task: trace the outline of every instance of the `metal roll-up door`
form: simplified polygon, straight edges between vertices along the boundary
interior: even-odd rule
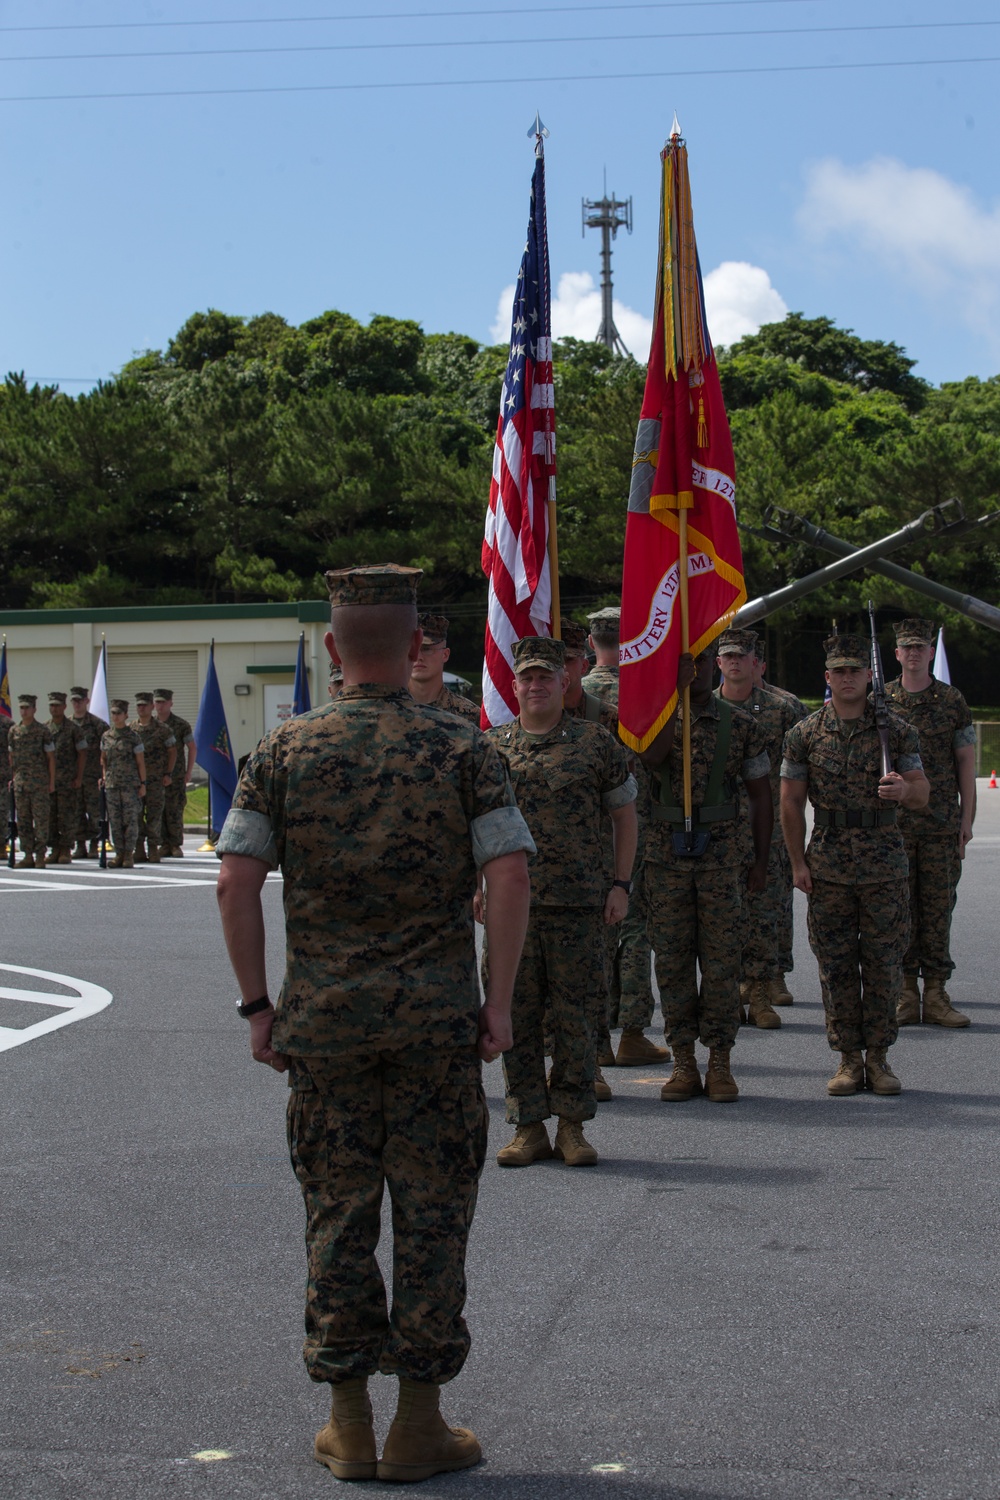
[[[173,711],[194,725],[199,707],[198,649],[150,651],[108,649],[108,698],[118,697],[130,699],[130,717],[135,717],[135,692],[165,688],[173,691]]]

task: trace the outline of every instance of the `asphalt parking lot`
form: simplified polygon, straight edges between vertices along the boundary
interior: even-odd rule
[[[832,1069],[803,910],[797,910],[795,1002],[778,1033],[742,1029],[733,1062],[743,1096],[734,1106],[659,1103],[663,1071],[608,1070],[615,1093],[589,1132],[602,1157],[596,1169],[575,1172],[555,1162],[506,1173],[488,1161],[469,1257],[472,1357],[443,1399],[446,1415],[477,1430],[487,1461],[475,1470],[426,1482],[414,1494],[513,1500],[613,1497],[966,1500],[1000,1496],[997,1157],[1000,1061],[996,958],[1000,877],[1000,797],[980,782],[981,812],[958,899],[953,1000],[974,1019],[967,1032],[906,1028],[891,1057],[905,1088],[901,1098],[828,1099],[824,1083]],[[302,1203],[284,1151],[284,1080],[251,1062],[214,909],[215,862],[189,842],[188,858],[130,872],[99,872],[93,863],[39,872],[0,871],[0,1109],[4,1191],[0,1199],[0,1495],[11,1500],[151,1500],[155,1496],[276,1500],[350,1492],[311,1459],[312,1434],[327,1418],[326,1392],[307,1381],[299,1355],[304,1271]],[[280,879],[267,883],[272,986],[281,982]],[[486,1070],[494,1149],[506,1141],[499,1065]],[[393,1384],[372,1382],[380,1433],[390,1420]],[[370,1483],[360,1493],[398,1493],[398,1487]]]

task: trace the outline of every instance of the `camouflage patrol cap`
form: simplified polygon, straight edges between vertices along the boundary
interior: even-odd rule
[[[111,699],[109,707],[111,712],[116,712],[127,713],[129,706],[129,700],[119,698]]]
[[[449,622],[447,618],[442,615],[426,613],[418,615],[418,623],[423,632],[424,641],[429,644],[446,644]]]
[[[613,607],[609,606],[597,611],[589,616],[589,622],[590,632],[596,644],[604,646],[616,646],[619,641],[621,612],[619,607]]]
[[[532,668],[541,668],[553,673],[562,671],[565,664],[565,647],[563,641],[547,637],[532,637],[522,639],[514,644],[513,651],[515,674]]]
[[[894,623],[893,627],[897,646],[919,645],[928,646],[934,644],[936,633],[936,627],[932,622],[919,618],[908,618]]]
[[[587,658],[587,632],[584,627],[570,620],[563,618],[560,625],[561,635],[566,659],[581,658]]]
[[[67,702],[67,694],[63,691],[52,690],[48,694],[48,701],[50,704],[55,703],[65,706]]]
[[[153,694],[149,691],[139,691],[134,696],[136,704],[152,704],[153,700]]]
[[[839,667],[869,668],[871,664],[870,644],[865,637],[853,634],[835,634],[827,638],[824,643],[827,670]]]
[[[33,694],[19,694],[18,699],[19,705],[23,705],[35,707],[37,703],[37,696]]]
[[[78,686],[73,686],[70,691],[70,697],[72,701],[79,701],[86,700],[89,696],[89,690],[84,687]]]
[[[329,665],[328,678],[329,682],[343,683],[343,669],[341,665],[330,660]]]
[[[161,688],[154,690],[153,697],[153,702],[173,702],[173,694],[171,690]]]
[[[417,584],[423,575],[422,570],[393,564],[375,566],[363,566],[327,571],[325,576],[329,592],[331,608],[358,605],[404,604],[416,605]]]
[[[757,655],[759,648],[759,639],[756,632],[748,629],[728,628],[721,633],[716,644],[716,655],[741,654],[748,654]]]

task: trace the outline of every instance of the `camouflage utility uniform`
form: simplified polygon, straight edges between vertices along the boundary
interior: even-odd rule
[[[465,1252],[485,1152],[488,1120],[477,1050],[479,1000],[471,903],[478,867],[500,856],[533,847],[500,756],[473,725],[415,702],[404,687],[344,686],[335,701],[282,724],[262,740],[243,770],[216,852],[251,856],[283,871],[287,967],[273,1022],[272,1046],[290,1058],[288,1143],[307,1209],[308,1276],[304,1361],[313,1380],[337,1383],[381,1371],[428,1383],[445,1383],[460,1371],[470,1346],[465,1319]],[[386,1181],[393,1205],[393,1302],[387,1317],[385,1286],[375,1257]]]
[[[72,722],[87,736],[87,759],[85,763],[82,785],[76,792],[76,840],[96,845],[100,832],[100,792],[99,783],[101,775],[100,755],[102,739],[109,726],[104,720],[88,710],[83,716],[73,718]]]
[[[564,713],[553,729],[540,735],[526,732],[517,720],[487,732],[508,763],[515,796],[539,851],[530,862],[532,893],[529,925],[514,988],[512,1018],[515,1047],[504,1055],[508,1120],[521,1126],[543,1121],[552,1114],[579,1123],[595,1115],[594,1075],[597,1035],[606,1020],[602,914],[610,883],[605,878],[601,815],[635,801],[636,789],[623,746],[599,725]],[[551,1024],[554,1049],[550,1088],[546,1086],[543,1033],[546,1015]]]
[[[478,726],[480,721],[480,708],[472,699],[454,691],[443,685],[441,690],[434,700],[432,706],[441,708],[471,720]]]
[[[50,810],[50,765],[48,754],[56,751],[49,726],[35,719],[30,724],[14,723],[8,732],[8,750],[12,771],[21,852],[29,857],[35,854],[44,856],[49,840]]]
[[[902,982],[902,961],[909,934],[907,859],[895,805],[881,801],[876,792],[882,774],[880,742],[873,705],[868,702],[860,719],[841,721],[830,703],[790,729],[786,737],[781,778],[808,782],[808,798],[814,808],[814,829],[805,855],[814,888],[809,897],[808,939],[818,962],[829,1046],[843,1053],[890,1048],[897,1036],[896,1005]],[[913,728],[889,714],[889,745],[893,767],[901,774],[921,768],[918,738]]]
[[[617,709],[619,686],[619,667],[595,665],[587,675],[583,677],[581,684],[584,691],[609,703]]]
[[[3,784],[0,788],[0,814],[2,814],[2,825],[0,825],[0,849],[5,855],[8,845],[9,809],[9,792],[10,770],[8,754],[8,738],[13,720],[5,713],[0,712],[0,780]]]
[[[675,734],[667,764],[652,776],[652,815],[646,837],[645,873],[649,910],[649,939],[653,949],[666,1039],[673,1048],[691,1046],[698,1040],[708,1048],[731,1049],[738,1031],[741,922],[747,866],[748,834],[736,781],[767,777],[769,764],[762,728],[743,709],[711,697],[703,707],[692,706],[691,739],[692,808],[704,808],[720,725],[720,715],[727,707],[731,716],[730,741],[725,762],[721,801],[714,810],[722,814],[704,825],[710,832],[708,847],[700,857],[679,856],[673,851],[672,833],[683,826],[683,799],[682,708],[678,707]]]
[[[140,737],[145,756],[146,772],[146,796],[139,811],[139,823],[135,849],[136,855],[142,855],[144,846],[148,843],[150,855],[158,857],[163,838],[163,820],[166,789],[163,784],[167,771],[170,750],[176,746],[175,736],[167,724],[161,723],[154,717],[145,725],[138,717],[128,726]]]
[[[790,699],[763,688],[754,687],[747,699],[727,701],[751,715],[761,731],[770,764],[769,774],[775,818],[768,862],[766,889],[762,893],[744,892],[744,924],[743,977],[750,982],[779,979],[792,968],[791,954],[784,955],[780,949],[780,932],[786,903],[790,905],[793,886],[789,859],[784,843],[778,811],[780,803],[780,772],[782,748],[786,731],[799,720]],[[744,816],[747,810],[746,794],[741,792]],[[716,696],[722,697],[721,689],[716,689]],[[752,858],[752,850],[748,849],[748,858]],[[787,956],[787,966],[782,960]]]
[[[922,765],[931,787],[929,802],[922,810],[900,809],[898,821],[908,859],[910,903],[910,944],[902,962],[905,974],[945,981],[955,969],[950,950],[950,928],[962,866],[959,847],[961,817],[955,751],[976,741],[971,713],[960,690],[933,679],[930,687],[918,693],[907,692],[899,679],[886,686],[886,695],[895,712],[918,732]]]
[[[174,737],[177,748],[177,756],[171,776],[170,786],[165,789],[162,822],[161,852],[183,849],[184,831],[184,810],[186,805],[187,761],[188,747],[195,742],[191,724],[172,711],[163,724]]]
[[[103,734],[100,747],[105,763],[105,791],[113,846],[118,857],[131,856],[137,840],[140,818],[141,799],[139,794],[140,778],[137,755],[144,752],[143,740],[133,728],[123,725],[117,728],[112,727]],[[149,791],[147,762],[147,795]]]
[[[79,798],[83,787],[73,786],[77,776],[78,754],[79,750],[90,751],[94,744],[84,726],[67,714],[60,722],[52,718],[46,726],[56,751],[55,789],[50,801],[49,842],[55,854],[69,856],[74,842],[78,819]],[[84,762],[84,776],[88,766]]]

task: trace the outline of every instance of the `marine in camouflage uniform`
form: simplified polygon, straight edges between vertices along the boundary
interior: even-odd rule
[[[73,686],[70,695],[73,723],[87,738],[87,757],[85,762],[82,783],[76,794],[76,846],[73,857],[79,859],[97,856],[100,831],[100,784],[101,773],[100,748],[103,735],[110,726],[102,719],[89,711],[89,695],[85,687]]]
[[[415,569],[386,566],[328,573],[334,629],[327,642],[343,660],[345,683],[334,701],[286,722],[264,738],[245,766],[216,849],[223,863],[218,890],[228,945],[251,1021],[254,1057],[289,1071],[288,1141],[306,1207],[308,1270],[304,1356],[310,1378],[333,1385],[332,1421],[317,1437],[316,1457],[342,1478],[376,1477],[375,1443],[365,1384],[376,1371],[400,1375],[400,1406],[377,1472],[388,1478],[415,1429],[400,1414],[424,1413],[426,1474],[476,1463],[480,1449],[471,1434],[450,1431],[437,1414],[437,1387],[460,1372],[470,1345],[464,1316],[466,1247],[486,1145],[488,1120],[478,1055],[492,1059],[504,1043],[491,1039],[501,1021],[509,1033],[509,991],[526,917],[528,886],[525,854],[534,848],[499,754],[473,724],[414,702],[406,687],[407,646],[416,647]],[[507,994],[493,984],[480,1011],[471,902],[479,869],[497,895],[496,912],[510,911],[510,890],[520,892],[520,918],[490,929],[497,945],[508,954]],[[268,867],[282,872],[287,964],[276,1008],[267,1002],[260,892]],[[384,1185],[388,1185],[393,1211],[393,1295],[390,1313],[376,1256]],[[243,937],[249,901],[260,919],[258,942]]]
[[[12,719],[4,712],[0,712],[0,760],[2,791],[0,791],[0,812],[2,819],[0,826],[0,858],[6,858],[8,850],[9,826],[9,789],[10,773],[7,749],[9,732],[12,727]]]
[[[140,821],[140,810],[144,796],[148,794],[148,774],[142,737],[127,722],[128,700],[114,698],[109,705],[113,724],[103,735],[101,741],[101,764],[112,841],[115,851],[114,868],[132,868]]]
[[[713,1102],[733,1101],[739,1093],[728,1062],[739,1024],[740,935],[745,883],[763,891],[773,817],[764,734],[749,714],[712,695],[714,653],[710,648],[696,660],[682,655],[678,691],[682,693],[685,675],[691,685],[691,778],[694,833],[709,836],[703,853],[694,857],[676,852],[674,835],[683,836],[683,709],[680,704],[642,758],[652,772],[652,815],[646,839],[645,871],[649,905],[649,938],[653,949],[666,1039],[674,1053],[674,1071],[660,1092],[664,1101],[684,1101],[703,1091],[694,1049],[697,1039],[711,1051],[704,1090]],[[747,872],[747,823],[737,782],[746,786],[755,861]]]
[[[923,768],[932,788],[927,806],[919,811],[900,810],[899,823],[908,857],[911,931],[909,948],[903,959],[904,985],[896,1015],[901,1025],[921,1022],[919,978],[923,977],[923,1022],[953,1028],[967,1027],[970,1018],[954,1008],[945,987],[954,967],[950,949],[950,929],[966,844],[971,837],[975,810],[975,734],[971,714],[962,694],[955,687],[935,680],[929,670],[935,648],[936,627],[928,620],[908,619],[895,624],[896,655],[903,668],[903,677],[887,685],[886,695],[895,712],[918,731]]]
[[[792,883],[790,866],[777,814],[780,806],[780,766],[785,733],[798,719],[791,700],[754,684],[759,639],[754,631],[730,627],[717,639],[717,663],[724,680],[715,693],[751,715],[762,730],[770,763],[770,779],[775,821],[768,861],[767,885],[762,893],[745,892],[741,1004],[746,1000],[748,1022],[764,1029],[777,1029],[781,1020],[773,1006],[789,1004],[792,999],[785,986],[779,950],[779,930],[786,901],[791,901]]]
[[[504,1058],[508,1119],[519,1127],[512,1142],[497,1155],[501,1166],[524,1166],[551,1153],[543,1122],[554,1112],[559,1120],[554,1150],[570,1165],[590,1165],[598,1158],[580,1129],[595,1113],[596,1038],[606,1016],[601,922],[619,921],[626,909],[635,845],[635,785],[623,746],[602,727],[560,711],[566,684],[563,641],[531,636],[514,646],[515,686],[521,717],[487,732],[508,763],[514,793],[539,851],[531,863],[532,912],[514,991],[514,1047]],[[614,825],[615,869],[609,882],[603,873],[602,814],[610,814]],[[546,1018],[552,1031],[552,1073],[546,1082],[543,1041]]]
[[[7,748],[14,789],[19,839],[22,856],[18,868],[44,868],[49,835],[50,800],[55,783],[55,746],[48,727],[35,719],[36,695],[24,694],[18,697],[20,723],[11,726],[8,731]]]
[[[176,746],[176,755],[169,786],[165,788],[160,851],[161,857],[183,857],[184,823],[184,811],[187,799],[186,787],[193,768],[196,745],[191,724],[172,711],[173,692],[163,688],[153,691],[154,710],[157,720],[173,734]]]
[[[449,622],[443,615],[424,613],[418,617],[423,636],[420,653],[414,663],[410,681],[410,691],[415,700],[425,705],[437,707],[469,719],[479,725],[480,721],[480,708],[469,698],[452,691],[443,683],[444,667],[451,656],[447,642]]]
[[[87,732],[74,718],[66,715],[67,696],[65,692],[50,692],[48,698],[50,717],[48,728],[56,750],[55,788],[50,801],[49,840],[51,847],[50,863],[69,864],[78,820],[78,799],[82,786],[90,743]]]
[[[166,791],[171,782],[178,755],[175,736],[170,728],[153,715],[153,693],[144,691],[136,693],[137,718],[129,726],[142,739],[146,766],[146,795],[140,807],[138,831],[134,854],[137,862],[160,862],[163,839],[163,816]]]
[[[781,976],[791,973],[794,967],[794,923],[793,886],[789,877],[789,883],[785,889],[778,914],[777,929],[778,959]],[[766,660],[758,659],[754,677],[755,685],[789,702],[797,716],[795,722],[807,717],[810,711],[794,693],[765,680],[767,665]],[[782,998],[774,1003],[792,1004],[792,998],[782,977]],[[776,835],[780,827],[779,807],[781,798],[777,796],[775,803]]]
[[[808,939],[818,962],[829,1046],[841,1054],[841,1065],[826,1087],[834,1095],[855,1093],[866,1082],[876,1093],[898,1093],[901,1087],[885,1056],[898,1034],[896,1012],[909,933],[907,858],[896,815],[902,798],[920,806],[927,795],[916,732],[899,717],[889,713],[889,749],[894,772],[883,778],[879,733],[873,705],[867,701],[869,646],[863,636],[831,636],[824,645],[831,701],[787,732],[782,765],[782,821],[796,886],[809,895]],[[814,807],[814,827],[807,851],[803,849],[806,798]]]

